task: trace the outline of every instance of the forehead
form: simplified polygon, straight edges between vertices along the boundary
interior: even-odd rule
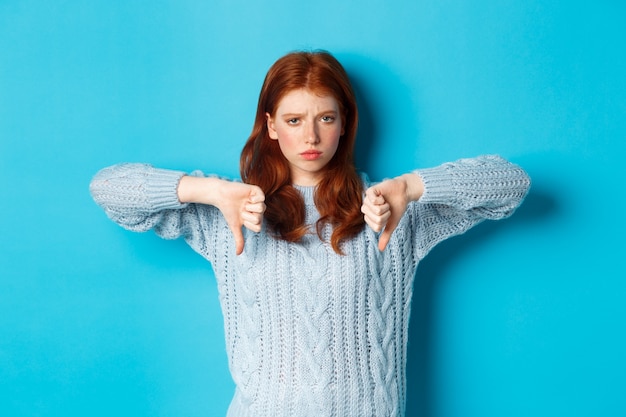
[[[277,113],[296,112],[303,112],[315,110],[318,111],[339,111],[339,105],[334,96],[327,94],[312,91],[308,89],[296,89],[288,92],[281,98],[276,109]]]

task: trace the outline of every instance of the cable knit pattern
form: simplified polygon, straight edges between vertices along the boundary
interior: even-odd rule
[[[464,232],[484,219],[499,219],[510,215],[522,201],[531,182],[523,169],[496,156],[483,156],[416,171],[424,182],[425,192],[419,201],[411,203],[383,253],[377,250],[377,234],[368,227],[342,246],[346,256],[337,255],[327,243],[331,227],[324,228],[324,242],[313,231],[297,244],[276,240],[263,230],[257,234],[244,229],[245,246],[243,254],[236,256],[232,235],[219,211],[213,206],[179,203],[176,190],[183,172],[158,169],[142,164],[124,164],[102,169],[91,182],[91,194],[110,218],[125,228],[136,231],[153,230],[164,238],[184,237],[191,247],[213,264],[223,313],[229,366],[237,387],[228,413],[229,417],[324,417],[401,417],[405,414],[407,337],[413,281],[419,261],[438,243],[449,237]],[[305,198],[307,223],[313,225],[319,216],[313,202],[314,188],[296,187]]]

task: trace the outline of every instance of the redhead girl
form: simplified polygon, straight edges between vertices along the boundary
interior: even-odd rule
[[[91,195],[113,221],[132,231],[154,230],[161,237],[171,239],[182,236],[191,247],[211,263],[216,276],[224,322],[230,369],[236,388],[227,416],[395,417],[405,415],[407,337],[413,281],[418,264],[437,243],[464,232],[485,219],[507,218],[521,203],[531,184],[524,170],[496,156],[484,156],[411,172],[373,185],[357,173],[352,160],[358,121],[356,102],[347,74],[337,60],[326,52],[293,52],[279,59],[268,71],[260,94],[253,130],[243,149],[240,162],[241,182],[202,174],[165,170],[142,164],[122,164],[103,169],[91,181]]]

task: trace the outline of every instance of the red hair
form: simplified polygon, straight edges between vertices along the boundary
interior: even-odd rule
[[[280,101],[291,90],[306,89],[317,94],[334,96],[339,105],[344,133],[340,138],[337,151],[325,168],[324,174],[317,186],[315,194],[315,204],[320,214],[316,227],[318,236],[322,239],[322,228],[329,223],[333,228],[330,242],[335,252],[342,254],[340,243],[356,235],[364,227],[364,219],[360,210],[363,191],[363,184],[354,166],[353,153],[358,122],[358,114],[355,96],[347,74],[341,64],[327,51],[295,52],[287,54],[274,63],[266,75],[259,98],[253,129],[241,153],[240,164],[241,177],[244,182],[257,185],[264,191],[266,208],[264,219],[275,237],[291,242],[297,242],[309,231],[305,221],[305,207],[303,197],[292,185],[289,163],[283,155],[276,140],[271,140],[268,132],[266,114],[274,115]]]

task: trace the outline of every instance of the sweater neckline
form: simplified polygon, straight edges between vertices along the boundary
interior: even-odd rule
[[[316,186],[304,186],[293,184],[293,187],[300,192],[304,199],[306,205],[314,205],[314,197]]]

